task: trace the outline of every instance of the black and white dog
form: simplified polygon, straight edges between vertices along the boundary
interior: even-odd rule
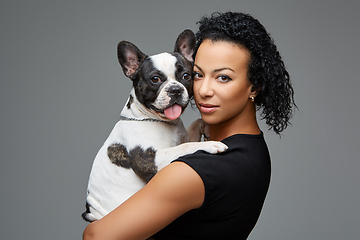
[[[99,151],[93,163],[88,184],[86,204],[86,211],[82,215],[85,220],[91,222],[100,219],[118,206],[141,188],[162,168],[173,160],[183,155],[192,153],[198,150],[204,150],[210,153],[216,153],[224,150],[228,147],[220,142],[189,142],[189,136],[179,117],[187,105],[191,96],[192,88],[192,56],[195,50],[195,37],[191,30],[186,30],[178,36],[173,53],[163,53],[151,56],[147,56],[131,43],[123,41],[118,44],[118,59],[126,76],[132,80],[133,86],[128,100],[121,113],[120,119]],[[194,137],[193,141],[199,141],[201,121],[196,121],[190,127]]]

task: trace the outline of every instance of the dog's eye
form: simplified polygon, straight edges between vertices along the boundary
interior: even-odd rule
[[[191,79],[191,75],[188,73],[184,73],[183,75],[183,79],[186,80],[190,80]]]
[[[153,83],[157,83],[161,82],[161,78],[157,76],[153,76],[152,78],[151,76],[151,80]]]

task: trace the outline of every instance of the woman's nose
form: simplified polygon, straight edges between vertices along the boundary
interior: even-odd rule
[[[205,78],[200,81],[196,82],[196,84],[199,84],[198,89],[198,94],[203,98],[209,97],[213,96],[214,92],[212,84],[210,79],[209,78]]]

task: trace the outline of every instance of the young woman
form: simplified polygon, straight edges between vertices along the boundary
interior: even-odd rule
[[[200,22],[200,28],[196,35],[198,44],[194,65],[194,99],[204,121],[209,125],[210,139],[224,142],[230,148],[225,152],[213,155],[200,151],[180,158],[161,170],[145,187],[116,209],[99,221],[89,224],[84,232],[83,239],[109,239],[146,239],[152,236],[154,240],[199,239],[246,239],[255,225],[260,214],[269,185],[271,168],[268,150],[261,131],[256,121],[256,110],[262,110],[261,114],[271,130],[279,134],[287,127],[295,105],[293,101],[293,91],[288,74],[274,43],[265,29],[257,20],[247,14],[228,12],[223,14],[213,14],[210,18],[204,17]]]

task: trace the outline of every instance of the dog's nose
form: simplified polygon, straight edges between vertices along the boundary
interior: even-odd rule
[[[184,91],[183,88],[179,87],[181,86],[174,85],[172,86],[170,86],[168,90],[169,95],[172,96],[176,97],[180,96],[183,92]]]

